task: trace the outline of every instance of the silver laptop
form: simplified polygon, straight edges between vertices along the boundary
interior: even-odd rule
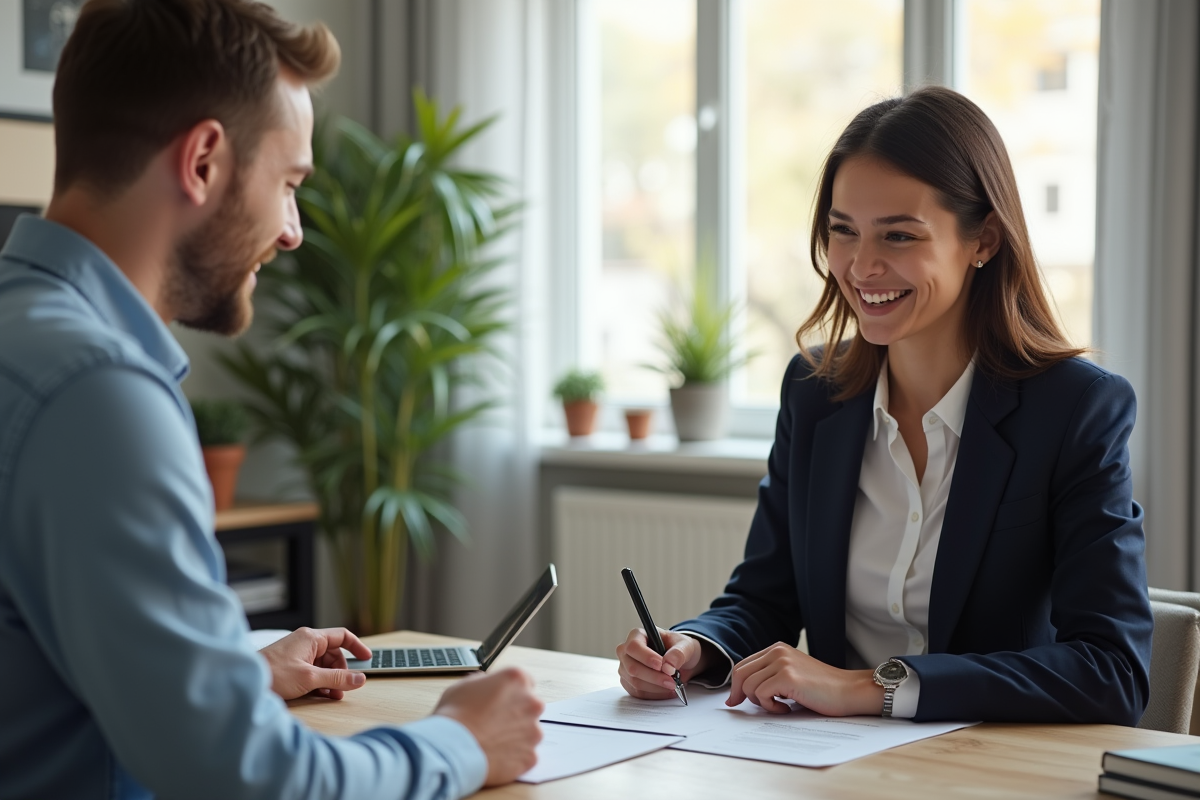
[[[393,648],[374,648],[370,660],[348,660],[349,670],[385,674],[406,674],[466,672],[487,669],[510,642],[516,638],[557,587],[555,566],[551,563],[530,589],[525,593],[488,637],[476,648],[465,646],[416,646]]]

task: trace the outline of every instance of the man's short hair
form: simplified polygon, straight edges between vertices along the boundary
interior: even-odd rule
[[[334,37],[322,23],[302,27],[282,19],[268,5],[247,0],[88,0],[60,57],[53,97],[56,149],[55,192],[80,183],[104,195],[119,192],[140,177],[151,159],[178,136],[205,119],[217,119],[226,130],[239,164],[251,159],[264,133],[276,122],[275,83],[283,65],[310,86],[331,77],[338,68],[341,53]]]

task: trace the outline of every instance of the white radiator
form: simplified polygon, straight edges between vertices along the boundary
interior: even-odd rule
[[[614,658],[616,646],[640,623],[620,575],[621,567],[632,568],[657,626],[664,628],[697,615],[721,592],[734,567],[740,562],[756,502],[747,500],[567,487],[558,487],[553,494],[554,520],[553,551],[560,584],[553,599],[555,648],[562,651]]]

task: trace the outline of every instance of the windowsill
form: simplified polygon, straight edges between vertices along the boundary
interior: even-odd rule
[[[713,474],[761,477],[766,474],[768,456],[773,442],[769,439],[729,438],[705,442],[680,442],[671,435],[655,435],[641,441],[631,441],[626,434],[600,431],[588,437],[568,437],[564,430],[544,430],[540,438],[542,464],[599,469],[650,471],[668,473]]]

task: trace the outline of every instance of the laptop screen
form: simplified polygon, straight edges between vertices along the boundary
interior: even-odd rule
[[[533,586],[523,595],[500,623],[482,643],[476,652],[481,668],[486,670],[495,658],[521,631],[557,586],[557,579],[554,565],[550,564]]]

